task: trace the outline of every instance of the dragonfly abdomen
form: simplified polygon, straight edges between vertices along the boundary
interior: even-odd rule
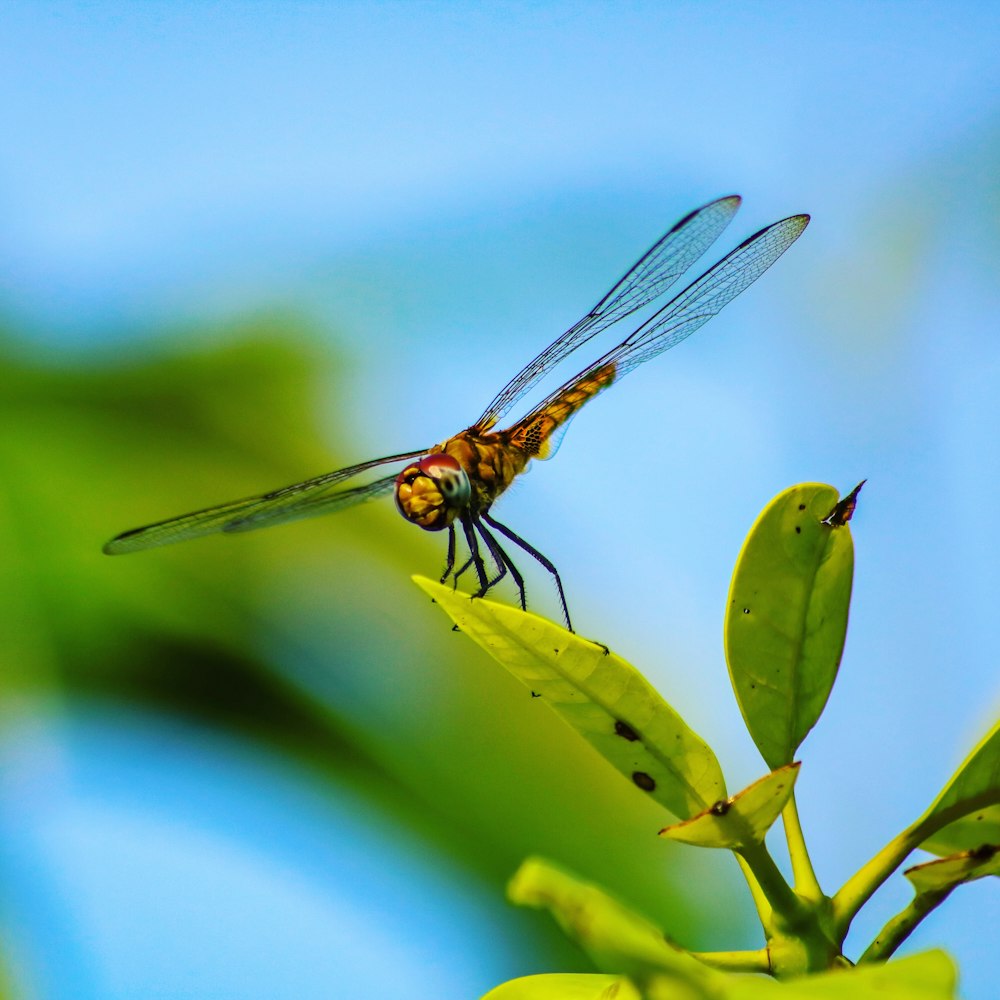
[[[559,391],[544,404],[505,432],[505,436],[510,444],[526,453],[529,457],[543,459],[550,457],[552,453],[553,435],[562,427],[589,401],[614,382],[617,376],[617,366],[613,362],[607,364]]]

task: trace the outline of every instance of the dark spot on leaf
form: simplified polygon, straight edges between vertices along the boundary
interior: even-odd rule
[[[614,727],[616,735],[620,736],[629,741],[635,741],[639,739],[639,734],[629,725],[625,722],[620,720],[616,720]]]
[[[452,631],[455,632],[460,632],[460,628],[457,624],[452,626]]]
[[[795,528],[795,532],[798,534],[802,533],[801,532],[801,528],[800,526],[796,526]]]
[[[750,610],[747,606],[743,609],[743,613],[746,615],[750,614]]]
[[[644,772],[636,771],[632,775],[633,782],[641,789],[648,792],[653,791],[656,787],[655,781],[651,776]]]
[[[537,698],[541,697],[541,694],[537,692],[533,691],[531,691],[531,697],[533,698]]]
[[[984,844],[976,848],[969,851],[969,857],[976,860],[983,861],[991,859],[1000,849],[997,845],[988,844]]]
[[[728,800],[719,800],[710,807],[710,813],[717,816],[724,816],[729,810],[731,806],[731,802]]]
[[[553,650],[554,654],[558,655],[560,651],[558,647],[555,647]]]
[[[804,511],[806,509],[806,505],[805,504],[801,504],[797,507],[800,511]]]

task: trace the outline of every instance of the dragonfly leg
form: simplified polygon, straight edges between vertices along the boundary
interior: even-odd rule
[[[479,545],[471,516],[464,510],[461,519],[464,532],[470,552],[470,559],[459,571],[456,577],[467,568],[470,563],[475,567],[480,589],[476,596],[482,596],[489,588],[488,578],[484,561],[480,553]]]
[[[490,584],[488,590],[497,584],[509,570],[519,591],[520,602],[522,610],[526,610],[526,595],[523,577],[509,556],[498,543],[496,539],[478,519],[475,526],[489,548],[493,558],[503,570]]]
[[[452,574],[453,586],[457,588],[458,579],[466,572],[473,563],[473,557],[471,556]]]
[[[448,525],[448,542],[446,566],[439,582],[443,584],[451,574],[454,567],[456,548],[456,537],[453,523]],[[459,573],[463,571],[465,567],[458,571]]]
[[[488,512],[482,512],[479,516],[489,525],[494,528],[529,554],[545,568],[553,577],[556,585],[564,619],[569,631],[573,631],[563,587],[559,573],[552,562],[530,544],[507,527],[489,516]]]

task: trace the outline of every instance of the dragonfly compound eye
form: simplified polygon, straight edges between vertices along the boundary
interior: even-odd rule
[[[396,480],[395,495],[397,507],[404,518],[427,530],[435,531],[444,529],[452,523],[460,509],[468,505],[471,495],[471,486],[467,474],[453,457],[442,453],[426,456],[403,469]]]

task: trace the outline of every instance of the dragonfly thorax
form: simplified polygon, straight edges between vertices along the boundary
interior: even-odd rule
[[[424,457],[404,468],[396,478],[395,497],[397,508],[404,518],[429,531],[442,530],[451,525],[460,510],[468,506],[472,492],[469,477],[458,461],[449,454],[435,453]]]

